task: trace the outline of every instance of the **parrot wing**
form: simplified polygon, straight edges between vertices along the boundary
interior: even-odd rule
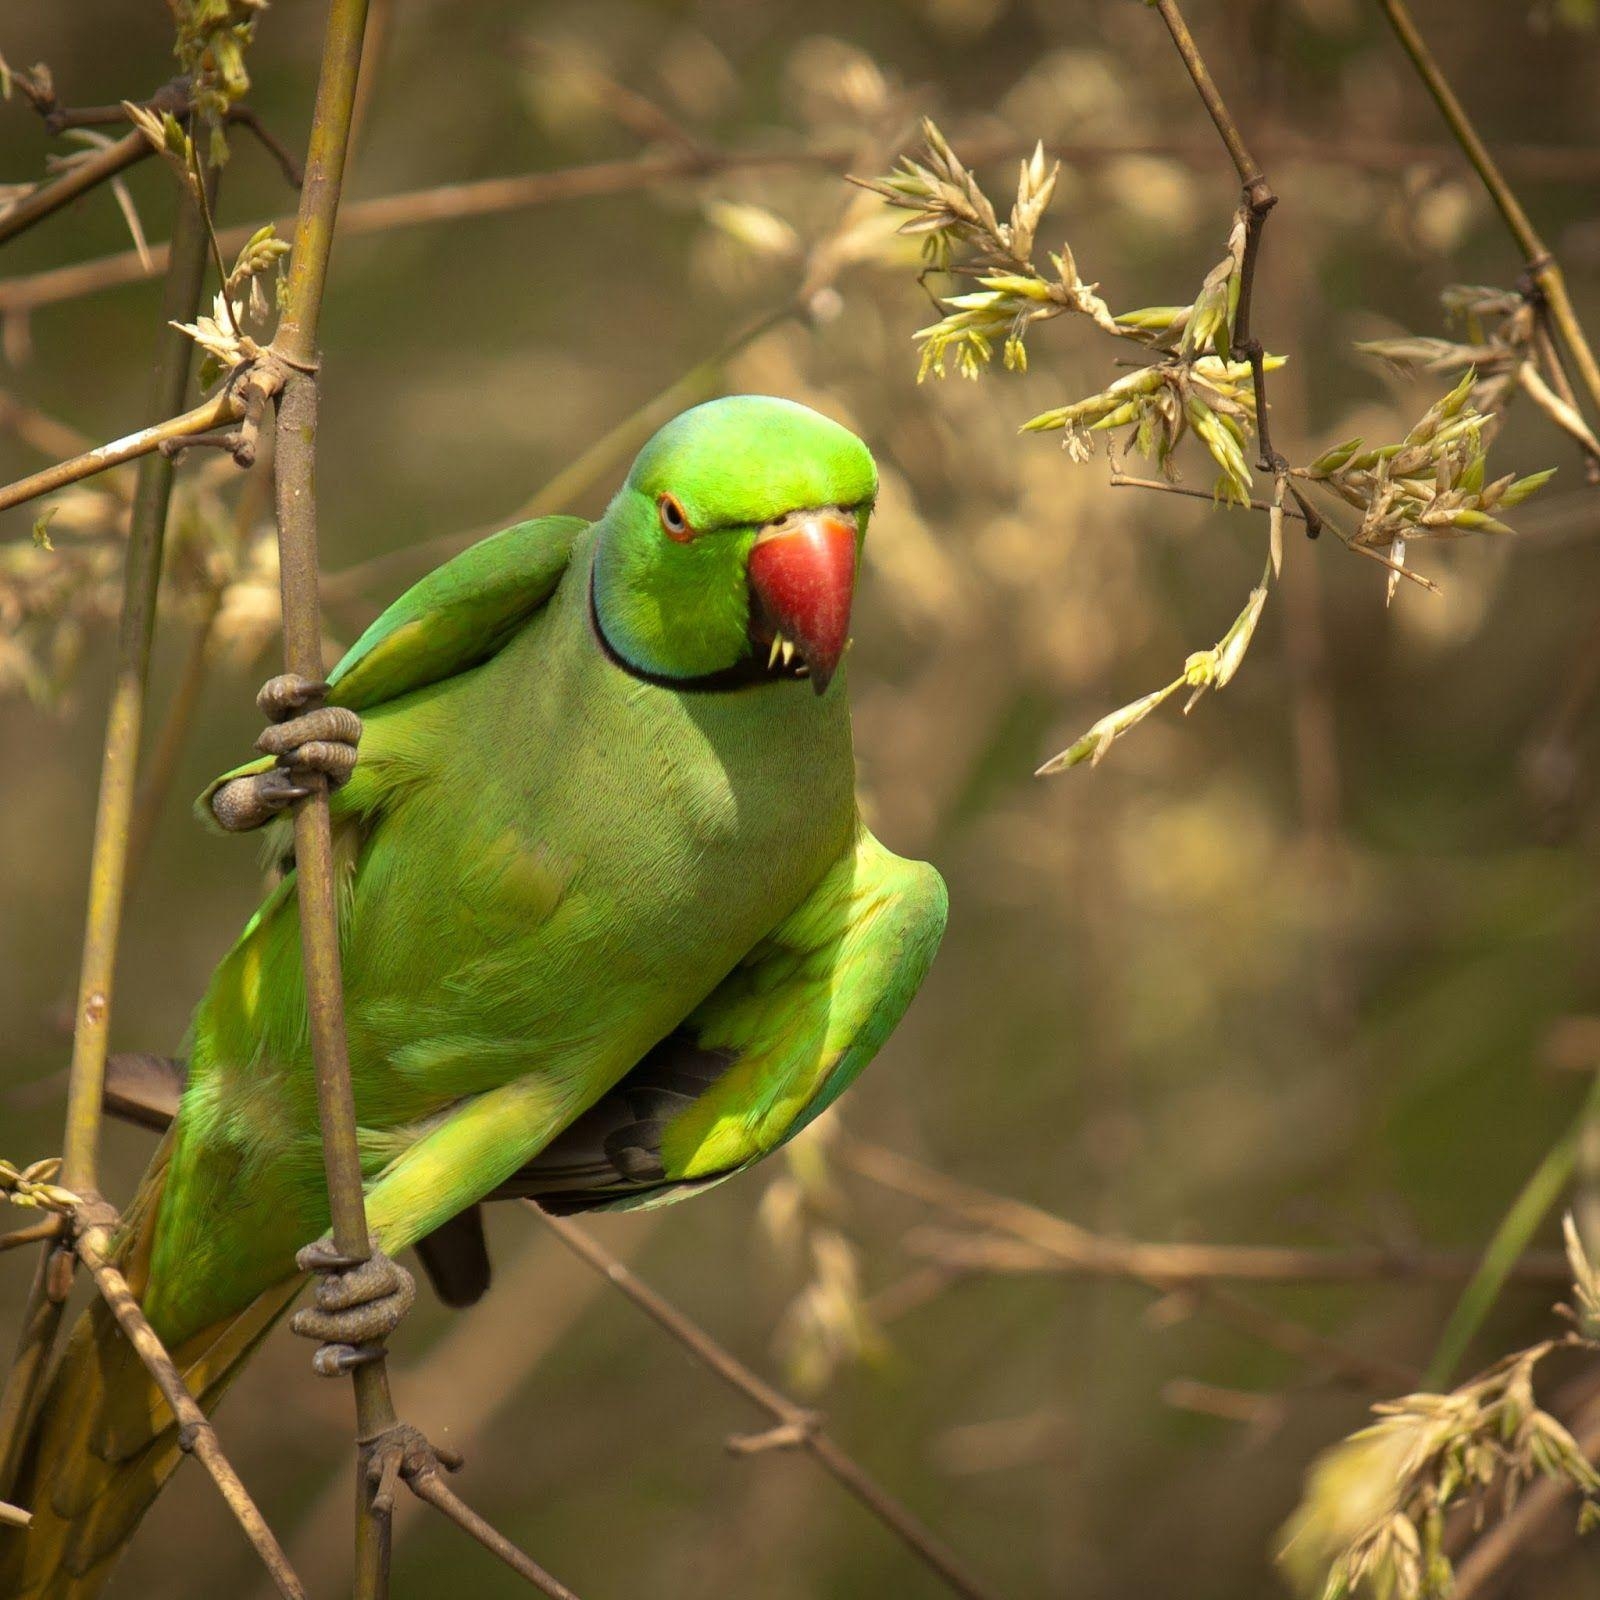
[[[749,1166],[802,1130],[851,1083],[897,1025],[931,965],[946,923],[945,885],[931,865],[894,856],[861,825],[853,847],[800,906],[752,950],[683,1024],[496,1193],[536,1199],[553,1212],[643,1208],[670,1202]]]
[[[428,574],[398,599],[365,631],[329,675],[327,703],[362,712],[466,671],[493,656],[552,595],[565,572],[573,542],[588,525],[581,517],[552,516],[518,524],[484,539]],[[275,758],[264,755],[215,778],[197,800],[195,809],[202,822],[215,829],[210,803],[215,791],[226,782],[270,769]]]
[[[946,916],[946,888],[932,866],[894,856],[861,826],[852,847],[798,907],[750,952],[677,1029],[653,1047],[627,1075],[486,1198],[530,1198],[556,1213],[659,1207],[724,1180],[784,1143],[834,1101],[882,1046],[921,985],[942,937]],[[489,1269],[478,1205],[473,1204],[417,1242],[423,1264],[448,1305],[469,1305],[488,1287]],[[108,1065],[108,1105],[134,1120],[159,1128],[172,1116],[182,1065],[145,1058],[113,1057]]]
[[[360,637],[329,675],[329,703],[361,711],[460,673],[491,657],[549,599],[564,574],[573,542],[588,524],[581,518],[556,515],[518,524],[484,539],[427,575],[398,599]]]

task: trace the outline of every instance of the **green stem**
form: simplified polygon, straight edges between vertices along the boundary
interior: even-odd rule
[[[1534,1235],[1561,1198],[1573,1176],[1582,1137],[1600,1115],[1600,1080],[1598,1076],[1574,1122],[1529,1178],[1487,1244],[1479,1268],[1460,1295],[1425,1372],[1422,1387],[1436,1392],[1447,1388],[1470,1343],[1491,1310],[1507,1280]]]

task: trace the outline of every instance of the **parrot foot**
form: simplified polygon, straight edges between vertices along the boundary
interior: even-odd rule
[[[291,673],[269,679],[257,696],[257,705],[272,724],[255,743],[257,751],[276,757],[277,765],[267,771],[235,779],[217,789],[210,799],[213,816],[226,831],[241,832],[258,828],[312,791],[305,780],[308,774],[322,774],[331,790],[346,783],[354,770],[362,728],[360,717],[348,708],[316,705],[329,685]]]
[[[383,1356],[384,1341],[395,1331],[415,1301],[416,1289],[412,1274],[375,1247],[367,1260],[354,1261],[338,1252],[327,1237],[302,1249],[295,1258],[300,1270],[319,1274],[314,1306],[296,1312],[289,1323],[293,1333],[320,1341],[312,1365],[319,1375],[336,1377]]]
[[[379,1516],[389,1516],[393,1511],[396,1481],[403,1480],[413,1484],[442,1470],[453,1472],[462,1466],[464,1457],[445,1446],[432,1444],[420,1431],[408,1424],[398,1422],[367,1444],[366,1477],[373,1496],[372,1507]]]

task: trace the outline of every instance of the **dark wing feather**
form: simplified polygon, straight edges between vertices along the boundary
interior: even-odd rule
[[[665,1126],[722,1077],[738,1058],[732,1050],[702,1048],[687,1026],[673,1032],[654,1046],[628,1074],[533,1159],[493,1192],[489,1198],[531,1198],[553,1213],[564,1214],[597,1208],[623,1196],[663,1186],[667,1179],[660,1149]]]

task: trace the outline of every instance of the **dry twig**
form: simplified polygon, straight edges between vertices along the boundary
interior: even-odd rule
[[[179,1447],[199,1458],[261,1560],[279,1593],[289,1600],[305,1600],[306,1593],[282,1549],[221,1448],[215,1430],[183,1382],[181,1375],[141,1310],[121,1272],[114,1266],[111,1235],[106,1224],[100,1223],[85,1227],[77,1234],[76,1249],[113,1316],[162,1393],[179,1428]]]
[[[729,1449],[746,1456],[775,1448],[802,1448],[910,1548],[955,1593],[972,1600],[993,1600],[993,1592],[965,1568],[959,1558],[925,1525],[889,1493],[824,1431],[822,1418],[770,1386],[712,1338],[710,1334],[640,1280],[623,1264],[574,1222],[548,1214],[532,1202],[524,1202],[565,1245],[599,1273],[722,1380],[769,1414],[774,1426],[762,1434],[729,1438]]]

